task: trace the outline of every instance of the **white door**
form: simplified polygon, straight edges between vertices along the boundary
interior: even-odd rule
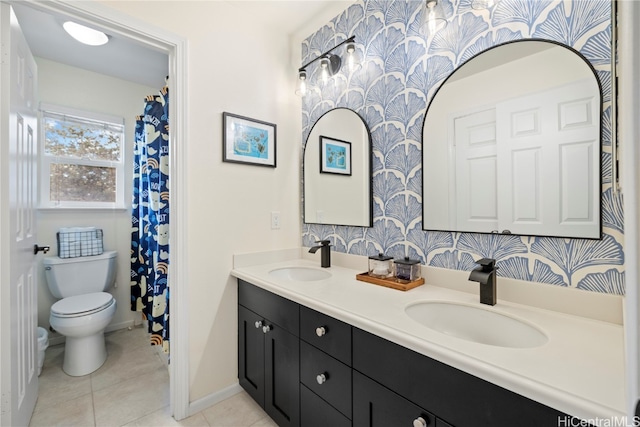
[[[496,119],[498,123],[498,188],[500,228],[523,234],[535,235],[540,234],[562,236],[578,235],[595,238],[600,237],[599,214],[600,181],[597,172],[599,168],[599,99],[597,88],[592,82],[581,82],[501,103],[496,106]]]
[[[37,365],[37,315],[36,258],[34,252],[36,241],[35,206],[37,194],[37,138],[36,65],[11,7],[4,3],[0,3],[1,55],[0,96],[0,225],[1,229],[0,250],[0,330],[2,338],[0,377],[2,402],[0,425],[28,426],[36,402],[38,390]]]
[[[455,164],[455,182],[456,194],[454,199],[457,206],[451,206],[451,215],[456,215],[455,229],[473,232],[489,232],[498,229],[497,165],[496,130],[496,110],[492,108],[454,118]]]

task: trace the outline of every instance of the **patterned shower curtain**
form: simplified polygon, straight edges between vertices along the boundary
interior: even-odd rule
[[[169,262],[169,159],[168,87],[164,87],[157,95],[151,95],[146,97],[143,116],[137,116],[135,135],[132,216],[131,267],[131,310],[141,312],[148,321],[148,331],[151,335],[151,345],[161,345],[167,354],[169,350],[169,297],[170,293],[167,279]]]

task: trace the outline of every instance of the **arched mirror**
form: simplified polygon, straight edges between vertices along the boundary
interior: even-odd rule
[[[449,76],[434,96],[428,107],[423,128],[423,228],[427,230],[445,230],[461,232],[504,233],[597,239],[601,237],[601,125],[602,91],[593,67],[576,51],[555,43],[536,40],[522,40],[497,46],[474,57]]]
[[[344,108],[338,108],[329,111],[317,120],[310,132],[304,149],[304,223],[310,223],[372,227],[371,169],[371,139],[369,130],[363,119],[354,111]]]

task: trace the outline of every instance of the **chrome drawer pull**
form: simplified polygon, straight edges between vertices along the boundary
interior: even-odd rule
[[[413,420],[413,427],[427,427],[428,424],[426,420],[422,417],[419,417]]]
[[[328,378],[326,374],[327,373],[322,373],[318,375],[317,375],[316,379],[318,383],[319,384],[321,385],[326,382]]]
[[[321,327],[316,328],[316,335],[319,337],[321,337],[325,335],[327,331],[326,330],[324,326],[319,326]]]

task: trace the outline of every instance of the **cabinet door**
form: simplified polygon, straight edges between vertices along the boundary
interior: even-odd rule
[[[280,427],[288,427],[299,426],[300,422],[299,365],[299,338],[276,325],[267,323],[268,332],[264,334],[265,344],[265,394],[264,409]]]
[[[301,401],[301,427],[352,427],[351,421],[340,412],[310,390],[305,385],[300,385]]]
[[[264,387],[265,367],[264,363],[265,357],[265,335],[262,329],[263,318],[242,306],[238,306],[238,367],[239,383],[247,392],[260,406],[264,407],[265,388]]]
[[[418,406],[382,386],[374,381],[354,370],[353,375],[353,427],[410,427],[414,426],[435,427],[435,417]]]

